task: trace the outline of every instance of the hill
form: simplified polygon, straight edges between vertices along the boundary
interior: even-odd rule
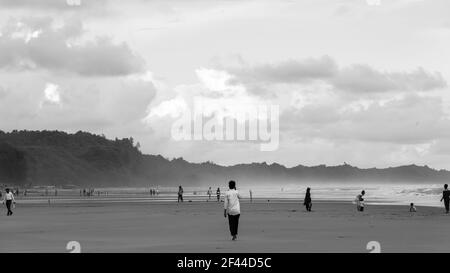
[[[273,185],[277,183],[320,182],[371,183],[440,183],[450,181],[450,172],[445,170],[437,170],[424,166],[411,165],[381,169],[374,168],[362,169],[350,165],[330,166],[320,165],[311,167],[300,165],[290,168],[277,164],[257,163],[222,166],[211,162],[199,163],[190,163],[181,158],[170,160],[159,155],[144,155],[139,150],[139,144],[134,142],[132,138],[109,140],[102,136],[81,132],[73,134],[57,131],[14,131],[7,133],[0,131],[0,184],[33,185],[45,185],[114,186],[182,185],[189,186],[212,185],[223,184],[230,179],[261,185]]]

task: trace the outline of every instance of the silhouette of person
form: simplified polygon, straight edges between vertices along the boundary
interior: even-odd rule
[[[360,195],[359,193],[356,198],[357,210],[362,212],[363,210],[364,212],[364,200],[363,196],[365,195],[365,191],[363,190]]]
[[[178,195],[178,202],[181,202],[179,201],[183,202],[183,195],[184,191],[182,187],[183,186],[179,186]]]
[[[229,190],[225,193],[224,198],[224,215],[225,219],[228,215],[229,227],[232,238],[233,241],[237,239],[239,221],[240,213],[240,204],[239,200],[241,197],[239,193],[236,188],[236,181],[229,181]]]
[[[410,207],[409,211],[412,212],[416,212],[417,211],[415,205],[414,207],[414,203],[410,203]]]
[[[310,212],[311,212],[312,205],[312,201],[310,192],[310,188],[308,187],[306,191],[305,197],[304,200],[304,206],[305,206],[307,211]]]
[[[220,202],[220,188],[217,188],[216,194],[217,196],[217,202]]]
[[[440,199],[441,203],[444,199],[444,202],[446,213],[449,213],[450,201],[450,190],[448,190],[448,184],[445,184],[441,200]]]

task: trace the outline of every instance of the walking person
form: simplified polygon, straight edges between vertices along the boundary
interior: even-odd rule
[[[250,199],[251,204],[253,201],[253,194],[251,188],[249,191]]]
[[[6,204],[7,210],[7,216],[11,216],[13,213],[11,209],[13,202],[14,204],[16,203],[15,201],[14,194],[9,190],[11,189],[7,188],[3,203]]]
[[[364,190],[360,193],[362,194],[358,194],[355,201],[356,201],[357,209],[357,210],[362,212],[363,210],[364,212],[364,200],[363,196],[365,195],[365,191]]]
[[[229,190],[225,193],[224,200],[224,215],[225,219],[228,215],[229,227],[230,231],[233,241],[237,239],[239,219],[240,217],[240,204],[239,200],[241,197],[239,193],[236,188],[236,181],[229,181]]]
[[[312,205],[312,201],[311,197],[310,188],[308,187],[306,191],[305,197],[304,200],[304,206],[305,206],[307,211],[310,212],[311,212]]]
[[[217,196],[217,202],[220,202],[220,196],[221,192],[220,194],[220,188],[217,188],[216,194]]]
[[[448,188],[448,184],[445,184],[441,200],[440,201],[442,202],[444,200],[445,209],[447,214],[449,213],[450,199],[450,190]]]
[[[183,202],[183,195],[184,191],[182,187],[183,186],[179,186],[178,195],[178,202],[181,202],[179,201]]]

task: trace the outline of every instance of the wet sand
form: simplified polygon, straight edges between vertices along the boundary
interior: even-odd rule
[[[380,241],[382,252],[450,252],[450,215],[445,215],[443,208],[425,207],[418,207],[418,213],[410,213],[407,206],[367,206],[365,213],[357,212],[354,205],[350,203],[314,203],[312,212],[308,214],[300,203],[269,203],[261,201],[257,203],[243,202],[238,241],[230,241],[227,220],[223,216],[223,204],[215,202],[156,203],[104,203],[44,204],[18,204],[13,217],[7,217],[4,205],[0,211],[0,252],[68,252],[65,245],[70,241],[79,241],[83,252],[328,252],[370,252],[365,248],[369,241]]]

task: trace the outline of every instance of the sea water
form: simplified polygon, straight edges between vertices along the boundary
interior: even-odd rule
[[[394,185],[378,184],[366,184],[362,186],[358,184],[323,183],[311,184],[308,185],[304,184],[291,184],[272,186],[260,186],[238,185],[238,190],[245,200],[250,198],[250,189],[252,192],[252,197],[255,202],[297,202],[302,203],[307,187],[311,187],[311,195],[314,202],[332,201],[341,202],[353,202],[358,194],[365,189],[365,203],[375,205],[387,204],[392,205],[408,205],[413,202],[416,206],[442,206],[440,200],[442,193],[442,185],[434,184],[398,184]],[[147,187],[125,187],[95,188],[95,193],[92,197],[79,196],[79,189],[74,189],[66,190],[60,189],[57,196],[54,197],[51,190],[46,196],[44,190],[30,192],[26,198],[19,196],[24,201],[35,201],[51,199],[51,202],[76,201],[80,199],[87,200],[95,200],[107,202],[129,202],[133,201],[140,202],[152,201],[165,202],[172,202],[177,200],[178,187],[152,186]],[[184,202],[211,201],[217,200],[216,195],[217,186],[211,186],[212,194],[210,199],[207,193],[209,186],[193,187],[183,187],[184,191]],[[149,195],[150,188],[154,189],[158,189],[159,195]],[[220,187],[222,197],[227,189],[225,186]],[[96,194],[99,190],[100,195]]]

